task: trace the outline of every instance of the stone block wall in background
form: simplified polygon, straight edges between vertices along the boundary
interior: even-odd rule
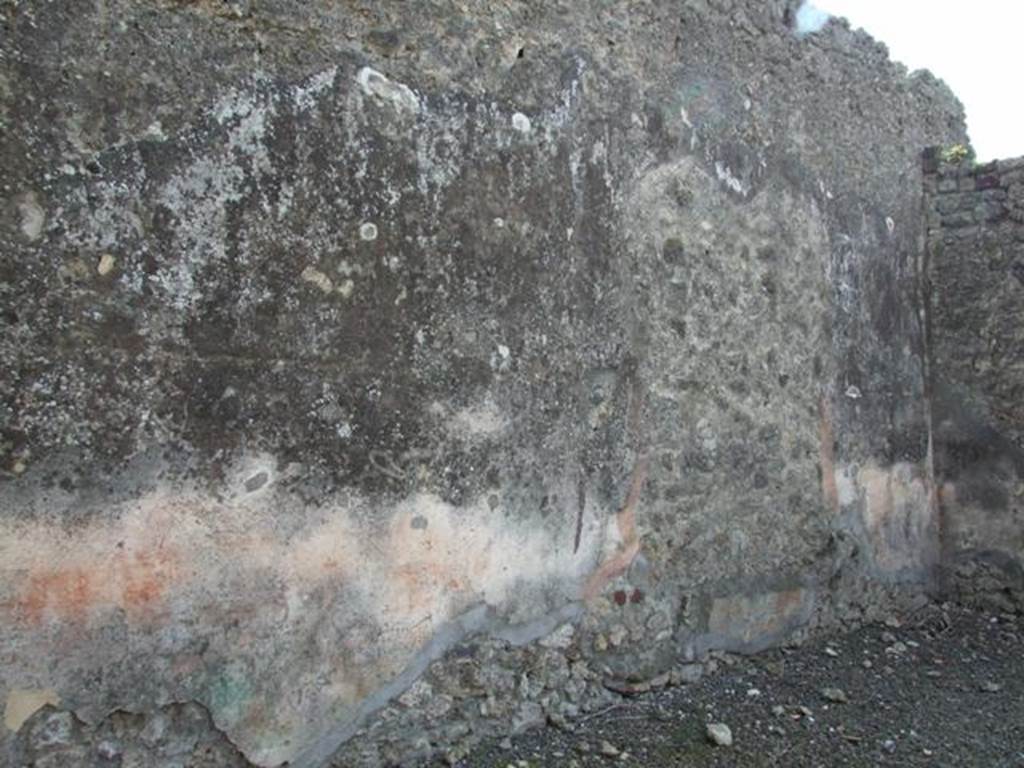
[[[928,278],[930,285],[933,434],[941,513],[945,586],[961,597],[978,598],[1006,609],[1022,606],[1024,583],[1024,158],[977,165],[969,161],[944,163],[942,149],[930,149],[925,153]]]

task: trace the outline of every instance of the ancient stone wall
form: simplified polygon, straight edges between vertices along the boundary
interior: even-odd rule
[[[1024,585],[1024,158],[977,165],[934,148],[925,153],[929,263],[936,470],[939,477],[945,572],[949,589],[961,597],[980,597],[1005,609],[1022,605]]]
[[[480,737],[572,717],[623,692],[698,675],[709,650],[753,651],[829,624],[859,621],[933,585],[939,542],[929,438],[921,248],[921,146],[965,141],[961,107],[941,82],[891,63],[883,46],[837,22],[806,38],[793,32],[794,1],[354,2],[98,0],[1,4],[0,71],[0,320],[0,702],[5,708],[2,750],[11,763],[189,765],[206,758],[268,766],[406,762],[440,749],[455,757]]]

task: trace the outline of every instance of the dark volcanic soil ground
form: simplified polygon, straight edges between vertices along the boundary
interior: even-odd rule
[[[543,766],[957,766],[1024,766],[1024,619],[947,606],[928,606],[911,616],[866,627],[850,635],[819,639],[795,649],[776,650],[753,657],[719,656],[718,671],[689,686],[648,694],[579,720],[571,732],[549,728],[483,747],[458,765],[470,768],[539,768]],[[708,723],[727,723],[735,740],[732,746],[714,746],[707,737]]]

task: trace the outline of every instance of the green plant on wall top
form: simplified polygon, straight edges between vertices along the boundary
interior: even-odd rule
[[[968,146],[961,144],[956,144],[943,150],[942,155],[942,161],[949,163],[959,163],[965,161],[974,159],[974,154],[973,149]]]

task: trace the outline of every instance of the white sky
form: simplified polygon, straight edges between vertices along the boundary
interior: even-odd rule
[[[860,27],[889,47],[891,58],[903,63],[911,70],[923,68],[930,70],[950,86],[964,104],[971,141],[980,161],[1024,156],[1024,0],[814,0],[810,4],[835,15],[846,17],[854,28]]]

